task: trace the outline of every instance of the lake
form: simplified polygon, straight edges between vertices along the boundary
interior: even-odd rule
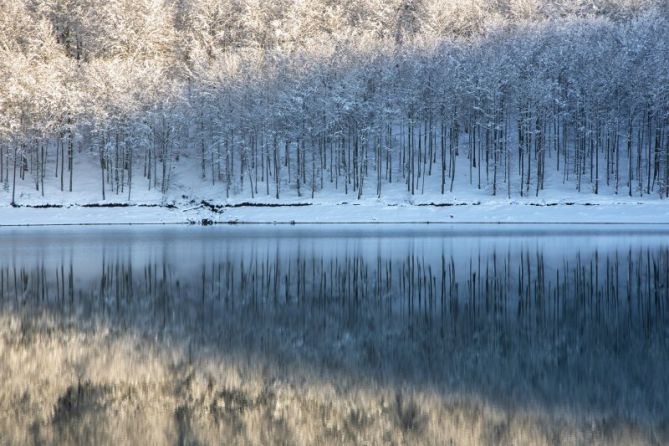
[[[268,226],[6,229],[0,233],[0,444],[269,444],[669,444],[669,231],[659,227],[472,226],[390,225],[386,226]]]

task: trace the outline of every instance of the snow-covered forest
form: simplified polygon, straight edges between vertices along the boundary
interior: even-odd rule
[[[355,198],[383,196],[401,185],[406,194],[455,194],[470,190],[503,197],[539,196],[555,184],[583,193],[669,197],[669,2],[657,0],[0,0],[0,196],[5,203],[16,203],[16,186],[29,187],[45,198],[56,192],[77,194],[77,177],[95,178],[95,194],[101,199],[131,200],[138,191],[170,192],[175,175],[189,175],[203,185],[220,187],[221,198],[237,196],[283,198],[312,197],[335,190]]]

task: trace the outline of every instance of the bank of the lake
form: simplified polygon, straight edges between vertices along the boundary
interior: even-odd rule
[[[571,224],[669,224],[669,201],[653,199],[634,201],[618,201],[609,199],[600,201],[579,201],[505,200],[481,202],[441,201],[417,202],[389,202],[378,200],[365,200],[357,202],[322,202],[305,200],[297,202],[254,201],[246,202],[202,200],[179,203],[132,203],[96,202],[92,203],[21,205],[17,207],[0,206],[0,226],[139,224],[235,223],[324,224],[350,223],[363,224],[395,223],[468,224],[476,223],[489,224],[525,224],[538,223]]]

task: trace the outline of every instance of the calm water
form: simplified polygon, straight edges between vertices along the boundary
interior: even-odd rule
[[[83,323],[88,319],[107,319],[131,323],[141,308],[143,318],[163,321],[162,330],[169,332],[174,324],[187,331],[218,326],[222,317],[261,317],[268,322],[279,315],[296,318],[286,322],[298,335],[300,324],[311,323],[312,316],[342,324],[342,330],[366,331],[357,325],[372,318],[409,328],[409,334],[445,333],[493,328],[525,333],[534,329],[564,331],[573,327],[607,336],[612,333],[626,337],[637,332],[648,335],[665,332],[669,318],[669,232],[656,231],[641,235],[630,232],[597,233],[584,230],[576,232],[481,230],[421,227],[409,230],[398,226],[387,229],[250,228],[192,229],[108,229],[16,231],[0,233],[0,300],[6,312],[18,308],[50,311],[61,316],[76,313]]]
[[[271,365],[319,371],[332,379],[406,384],[444,394],[472,395],[500,406],[591,415],[606,414],[661,428],[655,439],[666,438],[669,422],[669,233],[656,230],[643,233],[615,231],[499,230],[397,226],[386,228],[233,227],[209,228],[19,230],[0,233],[0,312],[17,316],[27,326],[45,315],[85,333],[104,327],[164,342],[186,343],[190,349],[248,358],[260,358]]]

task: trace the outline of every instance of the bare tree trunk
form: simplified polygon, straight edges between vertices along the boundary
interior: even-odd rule
[[[275,178],[275,189],[276,191],[275,196],[277,200],[280,198],[280,169],[279,152],[276,133],[274,134],[273,141],[274,156]]]
[[[130,145],[128,149],[128,198],[127,198],[129,203],[131,199],[132,179],[132,175],[133,155],[132,146]]]
[[[629,196],[632,197],[632,190],[633,176],[632,178],[633,170],[633,165],[632,142],[632,118],[630,113],[628,122],[627,131],[627,138],[628,164],[628,180]]]
[[[64,150],[64,145],[61,137],[61,145],[60,143],[61,151],[60,159],[61,163],[60,184],[60,187],[61,191],[64,191],[64,161],[65,157]]]
[[[72,131],[70,128],[68,131],[68,157],[69,179],[69,192],[72,192],[73,188],[73,136]]]
[[[15,198],[16,184],[16,162],[18,154],[18,149],[16,146],[14,150],[13,171],[12,192],[12,197],[11,204],[12,206],[16,206]]]
[[[105,145],[103,139],[102,149],[101,147],[100,152],[99,156],[100,158],[101,178],[101,182],[102,198],[103,202],[106,198],[105,193],[105,166],[104,147]]]
[[[446,172],[446,161],[445,138],[445,126],[443,118],[442,119],[440,129],[440,139],[441,161],[441,192],[442,196],[445,192]]]
[[[47,150],[48,140],[42,145],[41,154],[41,167],[40,174],[41,190],[41,194],[43,198],[45,196],[44,183],[45,173],[47,154]],[[1,171],[1,166],[0,169]]]

